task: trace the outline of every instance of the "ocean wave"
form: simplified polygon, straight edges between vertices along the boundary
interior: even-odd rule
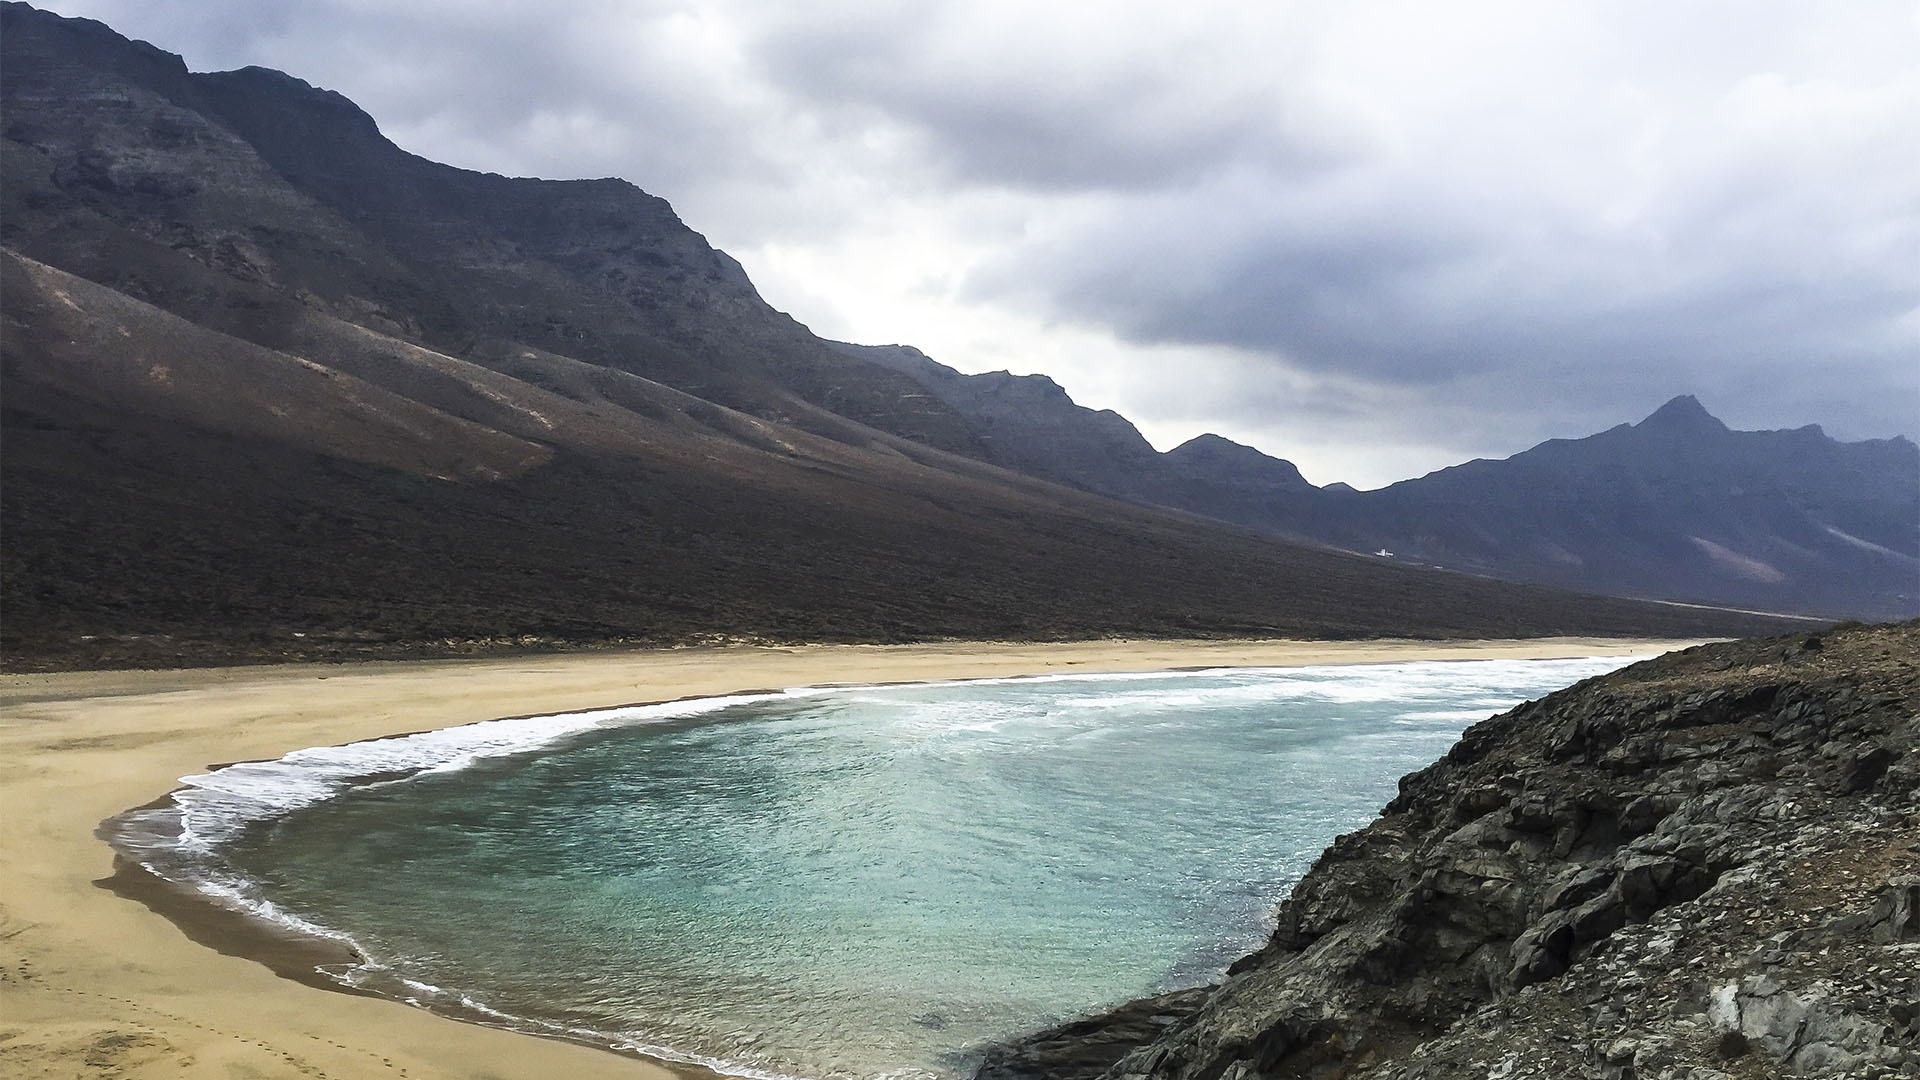
[[[111,821],[109,841],[124,853],[138,858],[157,848],[209,852],[254,821],[283,815],[354,789],[464,769],[486,760],[534,752],[598,727],[687,719],[742,705],[817,696],[831,691],[808,687],[772,693],[734,695],[571,713],[500,719],[340,745],[297,750],[277,759],[243,762],[180,778],[181,785],[164,804],[130,812]]]
[[[398,736],[296,750],[278,759],[243,762],[180,778],[181,787],[156,804],[129,811],[103,822],[98,834],[119,854],[164,881],[192,890],[210,903],[294,934],[343,945],[364,959],[355,969],[322,972],[350,985],[388,969],[364,944],[346,932],[284,910],[267,898],[256,881],[232,868],[219,854],[219,846],[253,824],[288,814],[355,789],[468,768],[482,761],[536,752],[594,728],[689,719],[740,705],[817,696],[829,691],[808,687],[772,693],[734,695],[560,714],[498,719]]]

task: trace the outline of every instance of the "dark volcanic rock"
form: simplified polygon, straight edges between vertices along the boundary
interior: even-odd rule
[[[1195,1013],[1140,1042],[1103,1075],[1120,1078],[1366,1077],[1427,1078],[1609,1077],[1714,1080],[1730,1076],[1920,1076],[1920,773],[1910,753],[1920,735],[1920,623],[1692,648],[1575,686],[1474,726],[1439,763],[1403,779],[1400,793],[1372,826],[1336,840],[1282,905],[1270,944],[1236,964]],[[1018,1044],[993,1053],[994,1078],[1095,1076],[1092,1064],[1138,1026],[1127,1010],[1042,1035],[1043,1055]],[[1076,1037],[1099,1051],[1075,1055]]]
[[[1022,1080],[1033,1077],[1080,1080],[1099,1076],[1137,1046],[1163,1035],[1169,1027],[1192,1016],[1213,990],[1212,986],[1187,989],[1129,1002],[1104,1014],[1054,1027],[1012,1043],[990,1049],[975,1073],[976,1080]]]

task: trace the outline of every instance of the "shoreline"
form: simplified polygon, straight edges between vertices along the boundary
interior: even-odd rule
[[[711,1078],[706,1069],[446,1017],[352,989],[299,967],[314,957],[277,949],[257,921],[152,877],[141,886],[94,831],[103,821],[178,789],[178,779],[220,762],[269,760],[303,747],[335,745],[510,717],[546,715],[750,692],[742,688],[925,682],[1038,675],[1445,660],[1546,658],[1668,651],[1695,642],[1566,638],[1495,641],[949,643],[901,646],[736,646],[480,659],[277,665],[267,667],[0,675],[0,789],[5,792],[7,881],[0,885],[0,1033],[21,1075],[69,1075],[106,1066],[128,1076],[305,1076]],[[123,895],[167,889],[173,897]]]

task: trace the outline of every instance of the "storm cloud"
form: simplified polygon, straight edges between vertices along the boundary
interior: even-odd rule
[[[1904,3],[1275,3],[696,3],[314,2],[63,0],[52,5],[182,53],[195,69],[271,65],[353,97],[407,149],[467,167],[546,176],[621,175],[671,200],[686,220],[742,260],[770,300],[823,333],[865,342],[906,341],[963,370],[1046,371],[1085,403],[1122,410],[1162,446],[1209,429],[1299,462],[1313,480],[1376,483],[1638,418],[1672,395],[1692,392],[1734,427],[1821,425],[1844,438],[1915,434],[1920,417],[1920,7]]]

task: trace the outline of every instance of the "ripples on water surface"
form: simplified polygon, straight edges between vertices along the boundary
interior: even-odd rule
[[[182,796],[183,836],[151,814],[127,822],[121,835],[158,869],[308,930],[350,937],[370,962],[350,980],[425,1003],[479,1010],[536,1029],[599,1033],[605,1041],[748,1073],[812,1076],[952,1075],[983,1043],[1156,990],[1207,982],[1266,935],[1272,908],[1332,837],[1371,821],[1401,775],[1435,760],[1470,722],[1627,661],[1490,661],[1050,678],[804,692],[487,724],[300,754],[203,776]]]

